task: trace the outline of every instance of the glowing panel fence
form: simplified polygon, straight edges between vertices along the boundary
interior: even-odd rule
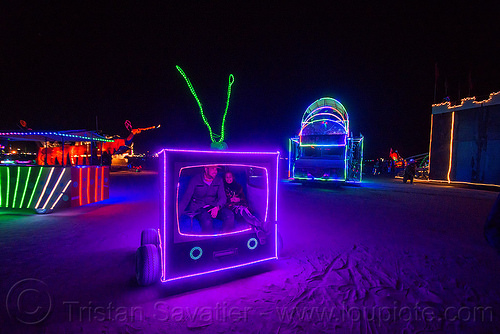
[[[57,207],[78,206],[103,200],[109,198],[109,171],[108,167],[95,166],[75,167],[18,166],[0,166],[0,208],[52,210]]]

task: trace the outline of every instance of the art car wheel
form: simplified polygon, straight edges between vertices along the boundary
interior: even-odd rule
[[[161,268],[159,252],[157,246],[150,244],[149,244],[139,247],[136,253],[136,277],[137,281],[140,286],[147,286],[152,284],[158,281],[160,277]]]
[[[144,245],[151,244],[157,246],[160,244],[159,239],[158,231],[155,229],[147,229],[142,231],[141,236],[141,246],[146,246]]]

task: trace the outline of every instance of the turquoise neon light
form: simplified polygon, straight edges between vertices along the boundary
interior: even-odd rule
[[[31,204],[35,193],[41,176],[43,167],[40,167],[39,170],[39,172],[34,186],[32,192],[30,199],[27,206],[29,208]]]
[[[207,127],[209,131],[210,138],[213,143],[220,143],[224,141],[225,135],[225,123],[228,110],[229,103],[231,91],[231,88],[234,82],[234,77],[231,73],[229,76],[228,88],[226,105],[222,120],[221,131],[220,135],[213,133],[212,129],[203,111],[202,105],[195,91],[193,86],[185,73],[180,66],[176,65],[176,67],[179,72],[183,77],[187,84],[198,105],[203,121]]]
[[[28,171],[27,173],[25,185],[21,199],[20,203],[19,204],[19,208],[21,208],[24,201],[27,189],[27,187],[30,177],[30,175],[32,167],[28,167]]]
[[[203,252],[201,248],[199,247],[193,247],[190,252],[190,256],[193,260],[197,260],[202,257]],[[197,251],[200,253],[198,255],[194,255],[194,252]]]
[[[258,244],[257,239],[254,238],[250,238],[247,242],[247,246],[250,250],[254,250],[256,248]]]

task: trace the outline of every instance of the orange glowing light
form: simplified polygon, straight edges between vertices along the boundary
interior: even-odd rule
[[[450,144],[449,162],[449,166],[447,176],[448,183],[451,183],[450,176],[452,165],[453,147],[453,143],[454,125],[454,118],[455,112],[452,112],[451,121],[451,125]]]
[[[430,136],[429,151],[429,155],[428,160],[429,158],[428,167],[428,172],[430,176],[430,170],[431,154],[432,138],[433,122],[433,114],[431,114],[431,123]]]
[[[90,202],[90,168],[87,168],[87,204],[91,203]]]

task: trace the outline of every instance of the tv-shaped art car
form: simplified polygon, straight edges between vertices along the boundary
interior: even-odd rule
[[[160,220],[158,229],[143,230],[141,237],[141,246],[137,251],[136,276],[140,285],[147,285],[159,280],[166,282],[232,269],[267,261],[278,259],[278,228],[277,208],[279,152],[248,152],[165,149],[158,153],[159,160],[160,196]],[[249,212],[255,222],[261,222],[261,226],[235,213],[234,222],[228,227],[219,215],[211,221],[208,227],[200,221],[200,216],[186,208],[186,203],[197,202],[193,193],[204,187],[202,177],[207,169],[213,169],[217,179],[212,188],[224,187],[223,179],[229,171],[244,193]],[[224,195],[224,203],[219,210],[231,211]]]

